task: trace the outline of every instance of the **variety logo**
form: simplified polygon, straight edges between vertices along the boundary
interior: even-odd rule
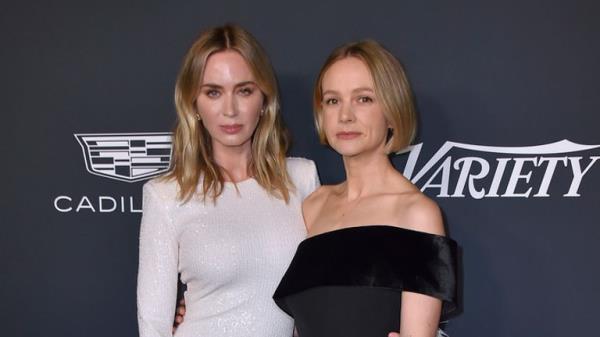
[[[110,134],[74,134],[82,149],[87,171],[92,174],[129,183],[151,178],[169,170],[172,150],[171,133],[132,133]]]
[[[551,188],[555,180],[560,180],[564,188],[560,193],[564,197],[580,197],[579,189],[585,176],[600,158],[600,156],[589,155],[591,151],[598,149],[600,145],[588,145],[576,144],[566,139],[558,142],[536,146],[514,147],[501,147],[474,145],[447,141],[419,170],[415,170],[423,144],[417,144],[408,149],[410,153],[403,174],[423,191],[430,190],[437,192],[436,197],[470,197],[476,199],[499,197],[549,197]]]

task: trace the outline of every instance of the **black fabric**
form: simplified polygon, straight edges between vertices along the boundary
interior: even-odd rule
[[[273,297],[278,306],[288,314],[294,317],[294,311],[290,304],[289,297],[316,287],[338,286],[347,287],[373,287],[393,289],[399,292],[403,290],[424,294],[443,300],[442,318],[454,310],[456,302],[456,283],[457,245],[455,241],[442,236],[390,226],[378,225],[346,228],[324,233],[307,239],[301,242],[291,263],[280,283]]]
[[[393,289],[377,287],[359,287],[327,286],[325,287],[315,287],[287,297],[286,301],[293,310],[295,323],[300,337],[386,337],[390,332],[399,330],[400,322],[401,293]]]

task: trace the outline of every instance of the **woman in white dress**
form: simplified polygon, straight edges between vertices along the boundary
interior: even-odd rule
[[[142,337],[171,336],[176,302],[178,273],[187,287],[185,294],[186,316],[174,334],[183,337],[191,336],[214,337],[224,336],[269,337],[292,336],[293,320],[277,307],[271,298],[294,253],[296,246],[307,235],[301,212],[301,201],[319,185],[314,162],[304,159],[286,158],[287,142],[286,133],[281,121],[276,80],[265,52],[249,33],[234,24],[206,30],[193,44],[185,56],[176,84],[175,97],[178,119],[175,129],[172,170],[164,177],[152,180],[144,185],[143,217],[141,222],[137,300],[139,332]]]

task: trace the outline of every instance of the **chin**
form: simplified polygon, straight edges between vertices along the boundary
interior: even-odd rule
[[[220,138],[216,141],[226,147],[234,147],[241,146],[249,142],[251,142],[251,136],[246,136],[236,135],[234,136],[230,136],[218,137]]]
[[[337,153],[341,155],[346,157],[350,157],[358,155],[362,153],[362,149],[359,149],[354,146],[331,146]]]
[[[374,153],[378,153],[382,151],[383,147],[372,144],[342,143],[341,145],[340,143],[332,144],[330,142],[330,146],[339,154],[345,157],[354,157],[367,154],[369,155]]]

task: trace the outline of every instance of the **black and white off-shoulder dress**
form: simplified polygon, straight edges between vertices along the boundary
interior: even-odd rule
[[[446,317],[456,306],[456,283],[457,243],[447,237],[385,225],[371,225],[340,229],[310,237],[301,242],[289,267],[273,297],[279,307],[294,318],[300,337],[385,337],[390,331],[398,331],[400,326],[401,292],[408,291],[429,295],[443,300],[442,317]]]

